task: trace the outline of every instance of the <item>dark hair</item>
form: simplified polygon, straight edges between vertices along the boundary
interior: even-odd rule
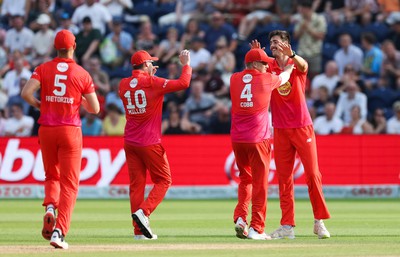
[[[145,62],[143,63],[138,65],[134,65],[132,66],[133,70],[138,70],[144,68]]]
[[[275,36],[279,36],[283,41],[288,41],[286,42],[290,43],[290,35],[287,31],[281,30],[274,30],[269,33],[269,37],[268,35],[269,40],[271,40],[271,38]]]
[[[120,115],[122,114],[122,110],[115,104],[113,103],[109,103],[106,107],[107,112],[112,111],[114,111],[120,114]]]
[[[89,16],[85,16],[82,21],[82,23],[91,23],[92,22],[90,17]]]
[[[298,3],[299,6],[311,8],[313,3],[313,0],[299,0]]]
[[[364,40],[370,44],[375,44],[376,40],[376,36],[372,33],[370,32],[366,32],[362,34],[361,37]]]

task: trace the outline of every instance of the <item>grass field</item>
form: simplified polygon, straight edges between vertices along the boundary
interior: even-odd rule
[[[312,233],[313,221],[309,200],[296,200],[296,217],[297,223],[295,240],[283,240],[263,241],[241,240],[235,237],[232,219],[235,200],[209,200],[185,201],[165,200],[151,216],[151,223],[154,234],[158,234],[159,240],[135,241],[133,237],[128,200],[78,200],[73,217],[70,231],[66,239],[70,246],[69,250],[55,250],[41,236],[41,224],[43,212],[40,200],[0,200],[0,256],[93,256],[97,257],[108,256],[164,256],[168,257],[193,256],[216,256],[221,257],[230,256],[400,256],[400,199],[392,200],[329,200],[328,204],[333,218],[325,222],[331,234],[331,239],[320,240]],[[268,233],[278,227],[280,215],[278,200],[269,200],[266,232]]]

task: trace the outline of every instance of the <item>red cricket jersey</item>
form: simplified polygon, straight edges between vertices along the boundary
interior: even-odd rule
[[[81,122],[79,114],[79,110],[82,100],[82,95],[91,93],[95,91],[93,84],[92,79],[87,71],[77,64],[74,60],[66,58],[60,58],[56,57],[51,61],[39,65],[34,71],[31,78],[39,81],[41,85],[40,97],[41,97],[40,115],[38,123],[45,126],[63,126],[67,125],[74,126],[81,126]]]
[[[279,76],[268,73],[262,73],[256,70],[245,69],[244,71],[235,73],[231,76],[230,85],[230,91],[232,104],[231,113],[232,113],[231,138],[233,142],[252,143],[262,142],[264,140],[270,138],[269,123],[269,116],[268,111],[272,90],[278,87],[281,83],[281,79]]]
[[[139,70],[132,71],[132,76],[121,80],[119,87],[119,95],[123,102],[125,110],[127,123],[126,122],[124,137],[126,142],[138,146],[147,146],[157,144],[161,142],[161,132],[162,110],[163,100],[165,94],[184,89],[189,87],[192,71],[191,66],[184,65],[180,78],[176,80],[169,80],[155,76],[151,76],[146,72]]]
[[[272,92],[271,102],[272,124],[274,128],[300,128],[312,124],[312,120],[308,110],[305,95],[305,91],[307,76],[307,71],[303,73],[298,70],[296,66],[295,66],[291,74],[289,81]],[[275,59],[274,62],[269,65],[268,71],[274,74],[278,75],[283,71],[279,66]],[[287,65],[293,64],[293,60],[289,59]]]

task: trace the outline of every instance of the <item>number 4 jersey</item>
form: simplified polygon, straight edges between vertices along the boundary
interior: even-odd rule
[[[67,125],[74,126],[81,126],[79,111],[82,100],[82,95],[92,93],[95,91],[92,79],[87,71],[77,64],[74,60],[66,58],[60,58],[56,57],[51,61],[39,65],[34,71],[31,78],[39,81],[41,85],[40,94],[41,105],[40,108],[40,116],[38,123],[45,126],[63,126]]]
[[[281,77],[268,73],[262,73],[256,70],[245,69],[244,71],[235,73],[231,76],[230,84],[230,89],[232,104],[232,115],[231,136],[232,142],[245,143],[258,143],[270,137],[269,124],[269,115],[268,111],[272,90],[280,86],[281,82]]]
[[[137,146],[147,146],[161,143],[161,133],[162,111],[163,100],[165,94],[185,89],[189,87],[192,72],[192,68],[188,65],[184,65],[182,71],[180,78],[176,80],[169,80],[155,76],[151,76],[146,72],[139,70],[132,71],[132,76],[121,80],[119,87],[119,94],[125,109],[127,124],[126,122],[124,137],[127,143]]]

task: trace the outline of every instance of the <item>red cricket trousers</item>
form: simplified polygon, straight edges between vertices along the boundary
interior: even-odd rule
[[[315,219],[329,219],[330,215],[324,197],[322,189],[322,176],[319,169],[318,164],[316,141],[314,130],[312,125],[300,128],[280,129],[274,128],[274,155],[279,183],[280,205],[282,213],[281,225],[290,225],[295,226],[294,199],[294,188],[293,169],[296,151],[299,155],[304,166],[305,178],[308,188],[309,195]]]
[[[146,216],[150,216],[150,215],[162,201],[166,193],[172,182],[170,169],[165,150],[161,144],[152,145],[143,147],[144,146],[135,146],[125,143],[124,145],[130,181],[130,198],[131,214],[141,208]],[[145,201],[146,171],[148,170],[152,181],[154,185]],[[132,221],[133,223],[135,236],[142,234],[138,226]]]
[[[58,211],[56,222],[56,228],[60,228],[64,236],[68,233],[70,225],[72,213],[75,205],[78,192],[80,172],[81,170],[82,143],[82,132],[80,127],[70,126],[60,126],[54,127],[40,126],[39,131],[39,139],[44,167],[45,175],[45,183],[44,181],[45,194],[43,206],[53,204]]]
[[[270,161],[271,148],[269,140],[264,141],[259,143],[232,143],[233,150],[235,155],[236,163],[240,172],[239,175],[240,182],[238,188],[238,202],[234,211],[234,223],[240,217],[246,222],[250,201],[252,204],[250,227],[251,227],[260,233],[264,233],[267,204],[268,178]]]

